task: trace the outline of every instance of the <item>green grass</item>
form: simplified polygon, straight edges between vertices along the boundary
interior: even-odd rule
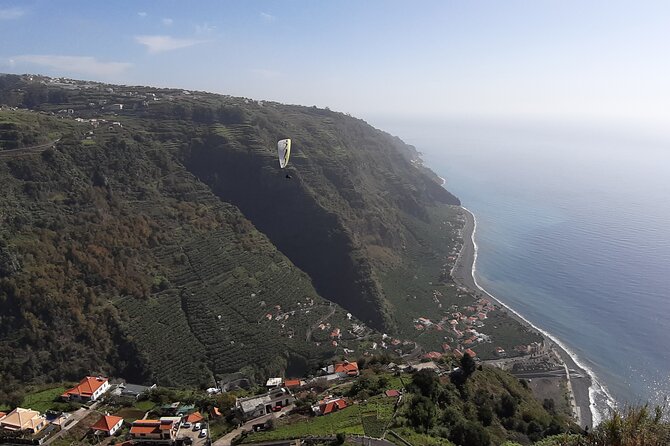
[[[408,428],[394,428],[393,431],[400,435],[404,439],[413,445],[432,446],[454,446],[451,442],[446,439],[434,437],[427,435],[418,433]],[[386,439],[400,446],[405,446],[405,444],[392,435],[387,433]]]
[[[223,436],[232,430],[232,427],[223,421],[218,421],[218,420],[214,422],[210,422],[209,427],[210,436],[213,441],[215,441],[219,438]]]
[[[298,423],[281,425],[277,425],[276,429],[272,431],[255,433],[249,436],[246,441],[251,442],[297,438],[312,435],[330,435],[339,433],[363,435],[365,433],[361,420],[359,406],[351,406],[329,415],[308,418]]]
[[[353,405],[332,414],[317,417],[303,418],[298,420],[292,419],[277,422],[275,430],[266,432],[260,432],[251,435],[244,441],[255,442],[296,438],[312,435],[314,436],[329,435],[340,433],[381,437],[392,418],[395,399],[379,395],[371,398],[365,403]]]
[[[37,390],[27,394],[24,398],[21,405],[23,407],[32,409],[43,413],[52,408],[53,408],[56,403],[56,398],[64,393],[67,389],[63,386],[49,388]]]
[[[155,406],[154,402],[150,400],[146,400],[142,401],[139,401],[133,405],[133,407],[139,410],[148,411],[154,408]]]

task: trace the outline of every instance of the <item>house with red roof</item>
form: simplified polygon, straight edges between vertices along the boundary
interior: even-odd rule
[[[205,418],[199,413],[201,412],[195,412],[193,413],[192,413],[186,417],[186,422],[193,424],[202,422]]]
[[[472,349],[469,348],[465,350],[465,354],[466,352],[470,357],[474,359],[477,355],[476,354]]]
[[[423,358],[433,360],[439,359],[443,356],[442,353],[436,352],[437,351],[432,351],[423,355]]]
[[[108,436],[113,436],[122,426],[124,421],[122,417],[106,415],[104,415],[94,424],[89,428],[95,432],[100,432]]]
[[[171,444],[175,441],[181,420],[181,417],[162,417],[159,419],[149,419],[137,420],[133,422],[130,430],[130,434],[133,440],[144,441],[148,440],[157,443]]]
[[[96,377],[88,376],[81,380],[79,384],[61,395],[64,400],[76,400],[86,402],[91,401],[95,401],[102,395],[109,390],[110,386],[108,379],[100,376]]]
[[[284,387],[288,388],[289,389],[294,389],[299,387],[303,384],[302,383],[300,379],[286,379],[284,382]]]
[[[350,362],[346,361],[342,363],[335,364],[334,373],[341,374],[345,374],[351,377],[355,377],[359,375],[359,370],[357,362]]]
[[[312,406],[312,410],[316,416],[325,415],[338,411],[347,407],[346,401],[340,398],[334,398],[330,397],[332,398],[327,398],[318,402]]]
[[[396,398],[400,396],[400,392],[398,390],[394,389],[390,389],[385,391],[385,395],[388,397],[396,397]]]

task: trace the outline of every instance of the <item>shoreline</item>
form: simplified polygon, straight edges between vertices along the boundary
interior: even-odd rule
[[[509,315],[523,325],[538,333],[550,344],[550,348],[556,352],[563,362],[566,369],[566,376],[570,376],[568,370],[575,370],[581,377],[573,377],[568,379],[568,388],[573,397],[571,403],[576,406],[576,422],[582,427],[593,428],[594,419],[598,420],[599,416],[596,412],[592,396],[594,377],[591,371],[579,365],[576,360],[559,341],[533,324],[503,302],[480,286],[475,275],[476,270],[477,248],[474,238],[476,230],[476,219],[473,213],[464,207],[460,206],[464,211],[465,223],[462,229],[463,244],[451,272],[452,277],[458,284],[470,289],[477,295],[485,295],[506,309]]]

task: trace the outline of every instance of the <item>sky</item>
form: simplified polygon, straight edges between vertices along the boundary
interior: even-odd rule
[[[42,74],[125,84],[179,87],[296,104],[324,106],[365,118],[392,119],[442,119],[446,117],[474,117],[611,121],[670,128],[670,1],[571,0],[432,0],[410,1],[378,0],[170,1],[122,1],[106,2],[46,0],[0,1],[0,72]]]

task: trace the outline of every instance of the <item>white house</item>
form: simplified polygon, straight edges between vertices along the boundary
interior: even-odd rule
[[[122,426],[124,421],[122,417],[106,415],[104,415],[93,425],[91,426],[91,430],[101,432],[108,436],[113,436]]]
[[[110,389],[110,385],[108,379],[102,376],[94,377],[88,376],[82,379],[78,385],[62,394],[61,397],[66,400],[95,401],[102,395]]]

